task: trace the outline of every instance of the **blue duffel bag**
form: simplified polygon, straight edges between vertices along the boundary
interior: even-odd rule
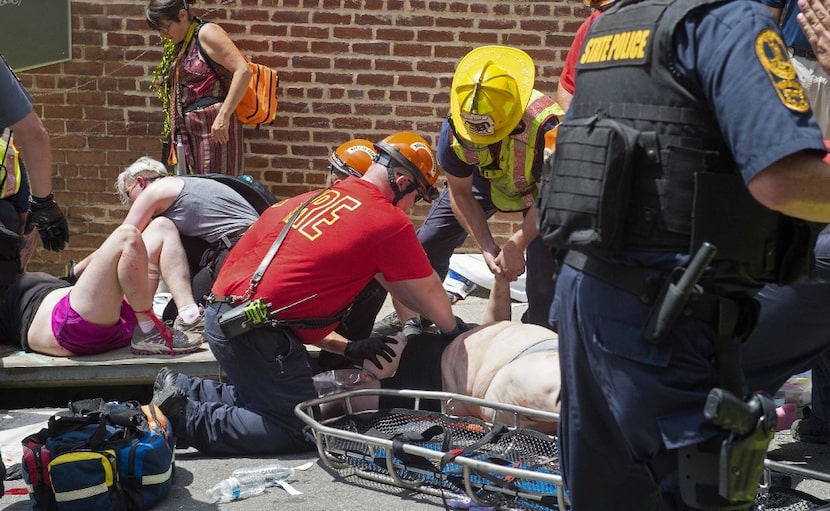
[[[22,468],[24,479],[28,486],[33,509],[39,511],[73,511],[110,510],[143,511],[163,500],[168,494],[172,485],[174,468],[174,452],[166,431],[158,431],[155,413],[161,414],[153,407],[143,407],[154,412],[150,422],[137,402],[105,403],[101,399],[70,403],[70,412],[51,416],[45,429],[24,439]]]

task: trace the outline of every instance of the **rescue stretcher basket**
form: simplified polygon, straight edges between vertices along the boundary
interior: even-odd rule
[[[762,483],[756,496],[755,507],[756,511],[785,511],[830,510],[830,501],[822,499],[808,493],[785,486],[776,486],[773,482],[771,474],[774,472],[802,478],[830,483],[830,474],[821,472],[803,467],[765,459]]]
[[[549,422],[558,421],[558,414],[498,403],[452,393],[408,390],[363,389],[338,393],[303,402],[296,406],[295,413],[307,426],[306,430],[315,441],[320,457],[326,465],[344,475],[353,474],[368,480],[440,497],[447,501],[467,497],[479,506],[493,506],[500,509],[547,510],[569,510],[560,470],[558,450],[555,437],[519,427],[520,419]],[[502,417],[512,417],[512,424],[452,415],[449,411],[454,401],[487,407]],[[414,405],[410,408],[370,409],[361,411],[367,403],[376,403],[380,396],[409,399]]]

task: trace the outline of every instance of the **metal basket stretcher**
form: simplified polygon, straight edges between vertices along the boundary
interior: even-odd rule
[[[822,499],[808,493],[787,487],[775,486],[772,481],[772,472],[794,476],[806,479],[830,483],[830,474],[825,473],[799,466],[765,459],[763,479],[755,500],[756,511],[783,511],[830,510],[830,501]]]
[[[561,474],[555,437],[517,427],[519,417],[526,416],[545,421],[558,421],[557,414],[483,400],[453,393],[405,390],[365,389],[338,393],[300,403],[294,413],[305,423],[316,444],[320,457],[327,466],[340,472],[347,471],[365,479],[448,499],[463,494],[479,506],[493,506],[501,509],[570,510]],[[756,510],[764,511],[830,510],[830,502],[801,491],[772,484],[771,473],[775,472],[830,483],[830,474],[767,459],[756,499]],[[491,437],[482,445],[481,440],[494,429],[495,421],[486,422],[474,418],[451,415],[448,411],[453,400],[481,406],[510,413],[514,420],[498,438]],[[360,400],[385,396],[413,399],[413,409],[361,410]],[[323,420],[320,407],[336,406],[340,412]],[[425,411],[423,406],[428,401],[439,402],[441,412]],[[441,431],[436,435],[424,434]]]
[[[560,471],[558,450],[555,437],[518,427],[520,416],[542,421],[558,421],[558,414],[493,402],[452,393],[424,391],[377,389],[364,389],[338,393],[299,403],[294,412],[307,426],[316,444],[321,459],[332,469],[350,472],[365,479],[448,499],[465,496],[479,506],[493,506],[500,509],[563,510],[569,509]],[[448,406],[455,401],[485,407],[513,416],[513,425],[451,415]],[[413,399],[414,407],[359,411],[359,401],[382,396]],[[322,419],[321,408],[340,407],[334,417]],[[433,405],[440,403],[440,412],[424,410],[428,402]]]

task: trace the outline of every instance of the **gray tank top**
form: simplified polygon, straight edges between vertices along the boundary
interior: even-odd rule
[[[202,239],[210,243],[215,243],[223,236],[232,238],[242,234],[259,216],[250,204],[237,192],[231,188],[214,180],[198,177],[179,176],[185,183],[179,195],[163,214],[175,224],[181,235]]]

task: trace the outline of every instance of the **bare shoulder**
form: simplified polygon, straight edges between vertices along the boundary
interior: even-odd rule
[[[156,197],[165,197],[176,196],[180,193],[184,186],[184,180],[175,176],[168,176],[158,180],[154,185],[148,188],[147,192]]]
[[[199,40],[203,47],[205,46],[213,48],[232,41],[228,33],[217,23],[205,23],[199,30],[198,34]]]

